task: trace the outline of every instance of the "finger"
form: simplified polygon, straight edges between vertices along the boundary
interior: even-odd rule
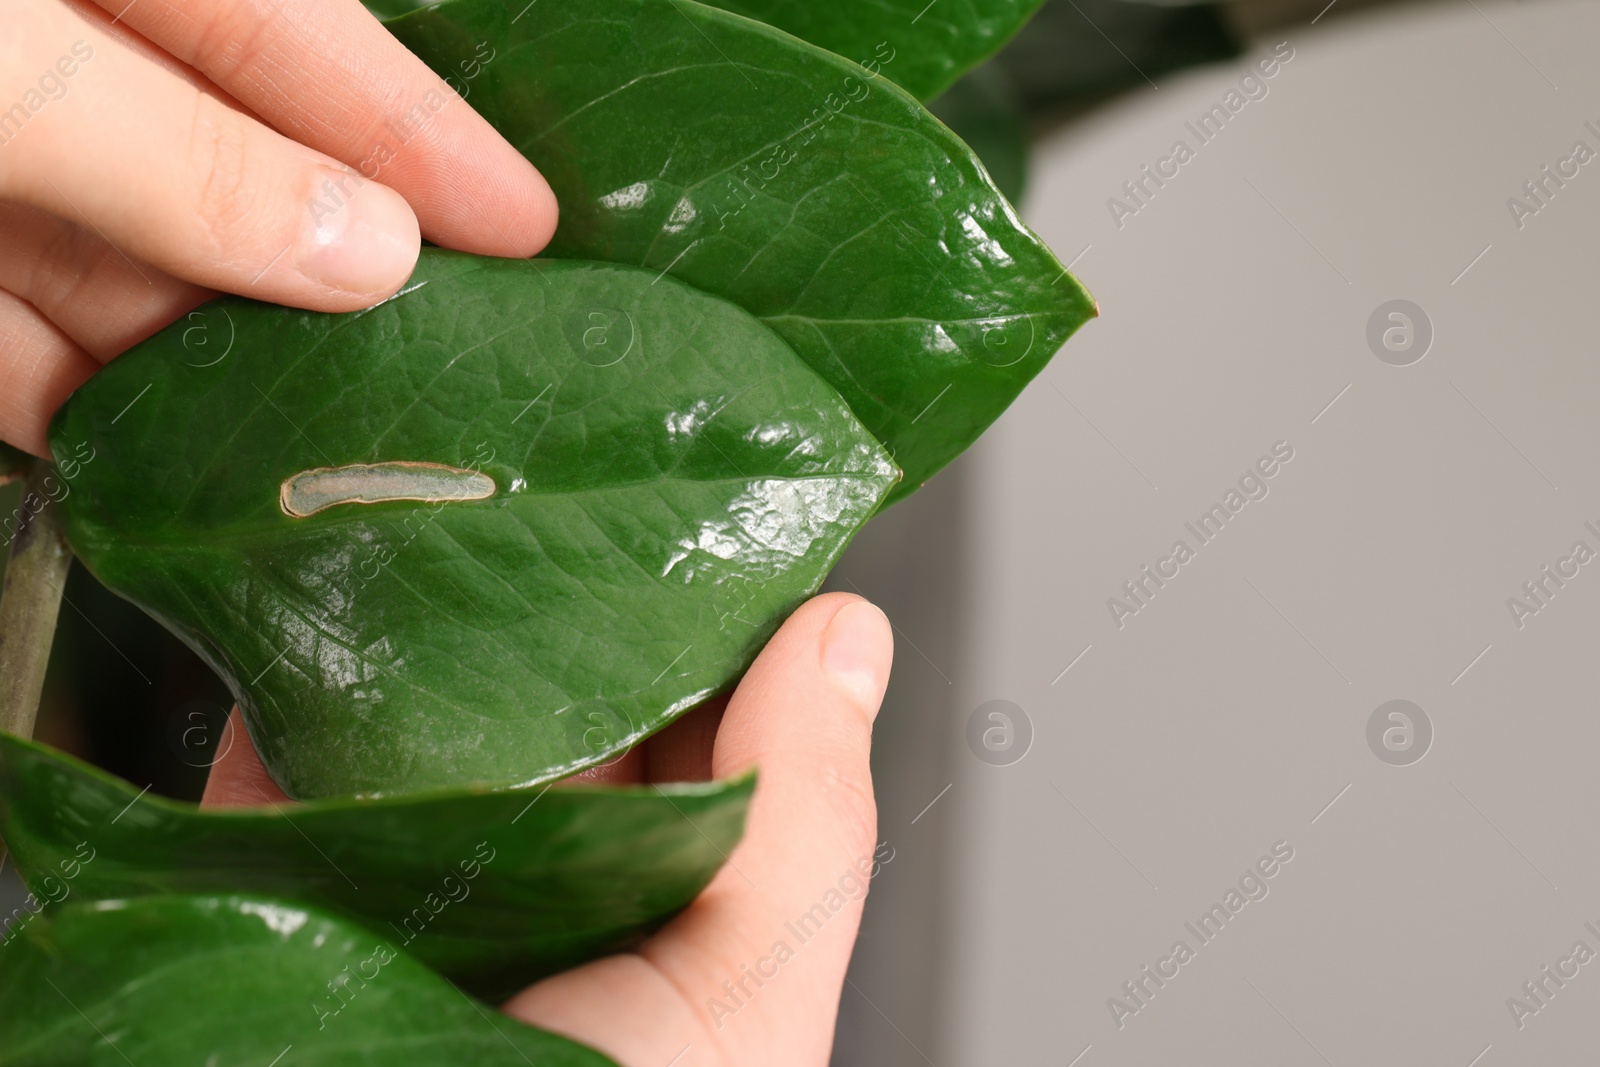
[[[33,306],[12,293],[0,290],[0,382],[6,383],[0,391],[0,439],[36,455],[49,458],[46,432],[49,420],[61,403],[97,370],[100,365]]]
[[[720,695],[693,709],[641,743],[609,762],[562,780],[560,785],[579,784],[628,784],[680,782],[703,782],[711,779],[712,755],[715,738],[729,698]]]
[[[546,245],[555,230],[557,212],[554,195],[538,171],[460,97],[458,88],[470,95],[472,80],[498,57],[487,41],[457,58],[449,86],[389,34],[356,0],[144,0],[129,7],[125,0],[97,0],[107,11],[124,11],[123,19],[182,61],[198,69],[283,133],[348,164],[369,180],[380,180],[401,193],[415,210],[427,239],[448,247],[504,256],[530,256]]]
[[[0,286],[29,302],[99,362],[105,362],[216,294],[211,291],[175,278],[148,265],[137,266],[96,234],[42,211],[14,204],[0,204]]]
[[[642,780],[655,783],[684,782],[703,782],[712,778],[712,764],[715,742],[729,699],[725,696],[713,699],[691,711],[645,742],[645,766]]]
[[[15,128],[0,155],[0,195],[36,206],[91,230],[129,258],[200,285],[316,310],[343,311],[365,307],[393,293],[410,273],[420,244],[416,221],[402,197],[376,182],[364,181],[330,157],[298,144],[212,97],[166,69],[150,64],[76,13],[58,5],[24,5],[22,40],[35,43],[26,69],[45,69],[60,95],[50,101],[35,91],[41,110],[0,113],[0,133]]]
[[[249,111],[241,103],[195,70],[132,29],[129,24],[95,4],[95,0],[63,0],[67,5],[124,46],[146,60],[172,72],[197,88],[214,96],[236,110]]]
[[[643,781],[644,755],[642,748],[636,746],[605,763],[562,779],[558,786],[611,785],[637,784]]]
[[[881,611],[852,595],[832,594],[813,600],[793,615],[759,657],[729,703],[713,755],[713,771],[720,777],[759,765],[759,778],[744,840],[701,898],[632,956],[613,957],[539,983],[508,1003],[505,1010],[519,1018],[586,1042],[628,1065],[690,1064],[761,1063],[782,1067],[826,1063],[831,1045],[833,1021],[873,862],[876,821],[868,761],[871,725],[886,685],[892,653],[891,631]],[[629,1003],[630,1027],[616,1027],[615,1005]]]
[[[261,761],[245,727],[239,709],[234,707],[218,744],[218,756],[212,766],[200,804],[201,809],[244,807],[285,802],[290,800],[272,780]]]

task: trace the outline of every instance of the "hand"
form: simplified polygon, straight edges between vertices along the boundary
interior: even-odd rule
[[[45,426],[58,405],[102,363],[221,291],[324,312],[358,310],[393,294],[414,268],[421,236],[447,247],[491,255],[531,256],[554,232],[557,210],[549,185],[449,85],[403,48],[356,0],[0,0],[0,285],[0,439],[45,456]],[[494,59],[492,46],[461,57],[460,88]]]
[[[608,768],[579,777],[592,781],[669,782],[731,776],[756,765],[760,772],[745,837],[699,899],[634,953],[609,957],[539,982],[503,1006],[509,1015],[601,1050],[625,1067],[819,1067],[829,1061],[840,995],[876,850],[876,814],[869,765],[871,727],[884,694],[892,658],[892,632],[881,610],[849,594],[827,594],[804,604],[778,631],[723,707],[710,704],[684,717]],[[249,744],[230,745],[225,734],[203,805],[232,806],[282,799]],[[827,908],[844,901],[803,943],[789,927],[820,904]]]

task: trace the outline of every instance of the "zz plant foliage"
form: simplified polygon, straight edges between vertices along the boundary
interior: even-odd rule
[[[51,446],[72,487],[59,506],[71,549],[98,578],[173,630],[229,683],[270,774],[297,803],[215,813],[155,798],[25,738],[0,735],[0,830],[34,894],[0,950],[0,1064],[112,1062],[107,1046],[137,1062],[270,1062],[291,1044],[300,1063],[606,1063],[598,1054],[507,1020],[462,993],[496,999],[543,975],[632,946],[694,898],[739,839],[754,778],[656,789],[560,789],[560,778],[610,759],[734,682],[783,618],[818,587],[855,532],[880,508],[910,493],[973,442],[1095,309],[1087,293],[1019,219],[973,152],[922,105],[1015,33],[1039,0],[853,3],[774,0],[450,0],[417,10],[392,0],[387,27],[543,171],[562,202],[561,228],[541,259],[512,262],[428,249],[401,293],[369,311],[331,316],[221,298],[114,360],[68,401],[51,425]],[[250,1005],[244,1025],[196,1024],[203,1011]],[[458,99],[420,101],[403,123]]]

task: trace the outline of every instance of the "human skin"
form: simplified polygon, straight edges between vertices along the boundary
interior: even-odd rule
[[[745,836],[713,881],[692,905],[633,953],[611,956],[542,981],[514,997],[502,1009],[512,1016],[596,1048],[626,1067],[820,1067],[829,1061],[841,990],[865,898],[849,901],[803,946],[785,928],[876,853],[876,813],[869,767],[870,737],[892,662],[892,631],[878,608],[849,594],[826,594],[802,606],[780,629],[727,701],[692,712],[604,770],[581,776],[589,781],[658,782],[704,780],[759,769]],[[237,744],[224,735],[203,804],[214,808],[283,801],[249,743]],[[722,983],[739,981],[783,939],[796,953],[731,1015],[714,1006],[734,1004]],[[237,711],[229,729],[241,733]]]
[[[392,295],[412,272],[422,237],[445,247],[489,255],[529,257],[547,245],[558,219],[554,195],[538,171],[354,0],[0,0],[0,341],[0,439],[46,456],[45,426],[58,405],[103,363],[222,291],[312,310],[351,312]],[[405,121],[425,101],[425,120]]]

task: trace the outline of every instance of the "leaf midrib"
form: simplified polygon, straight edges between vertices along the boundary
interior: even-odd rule
[[[450,501],[448,506],[481,509],[492,506],[504,507],[517,500],[534,500],[550,497],[578,497],[680,483],[701,486],[756,482],[802,483],[820,481],[896,481],[892,475],[867,472],[794,476],[762,475],[734,475],[712,478],[693,478],[666,476],[585,488],[538,491],[529,487],[510,497],[493,497],[480,501]],[[94,539],[90,542],[97,548],[112,543],[118,548],[155,549],[171,553],[193,552],[272,537],[290,538],[298,531],[294,528],[264,528],[248,531],[236,526],[206,528],[174,525],[162,529],[174,531],[174,539],[132,536],[130,531],[120,531],[107,540]],[[346,525],[330,518],[317,525],[300,528],[318,532]],[[175,539],[179,534],[204,534],[204,543],[181,543]],[[396,501],[377,505],[352,504],[339,507],[387,508]],[[419,507],[426,507],[429,502],[417,501],[407,510],[413,512]],[[402,513],[398,507],[393,510],[374,513],[379,516]]]

